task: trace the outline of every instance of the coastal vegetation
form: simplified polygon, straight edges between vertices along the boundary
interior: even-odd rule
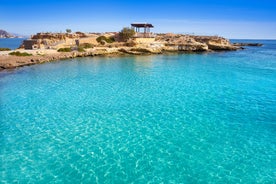
[[[122,41],[126,41],[133,37],[135,34],[135,33],[134,29],[127,27],[123,28],[119,33],[119,39]]]
[[[84,43],[79,45],[85,49],[92,48],[95,46],[93,44],[89,43]]]
[[[32,54],[26,52],[22,52],[16,51],[17,52],[13,52],[9,53],[9,55],[18,56],[32,56]]]
[[[85,52],[85,47],[81,45],[77,47],[67,48],[68,47],[64,48],[61,48],[56,51],[60,52],[70,52],[74,50],[77,50],[79,52]]]
[[[70,29],[66,29],[66,33],[71,33],[73,31]]]
[[[97,42],[102,44],[103,45],[106,43],[113,43],[115,41],[114,37],[99,36],[96,40]]]
[[[8,48],[0,48],[0,51],[10,51],[12,49]]]
[[[84,47],[80,46],[77,48],[78,53],[79,52],[85,52],[85,51]]]
[[[71,48],[60,48],[56,51],[61,52],[71,52]]]

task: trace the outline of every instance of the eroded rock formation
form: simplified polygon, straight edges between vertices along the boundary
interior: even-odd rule
[[[8,51],[3,51],[3,53],[0,57],[0,69],[16,68],[17,67],[53,61],[54,60],[64,59],[77,57],[81,57],[101,55],[127,55],[125,54],[133,55],[160,54],[170,52],[204,52],[208,51],[235,50],[242,48],[236,45],[232,45],[227,39],[216,36],[199,36],[179,34],[159,34],[154,38],[134,38],[125,42],[115,42],[103,44],[97,42],[96,39],[100,34],[91,34],[88,36],[84,34],[37,34],[33,36],[31,40],[25,42],[25,45],[29,43],[31,48],[36,45],[40,48],[44,48],[39,50],[29,50],[28,52],[34,56],[21,57],[8,55]],[[93,43],[93,47],[78,51],[78,46],[75,40],[79,40],[79,43]],[[57,48],[61,46],[70,47],[72,51],[67,53],[57,52]],[[114,33],[110,33],[108,36],[114,35]]]

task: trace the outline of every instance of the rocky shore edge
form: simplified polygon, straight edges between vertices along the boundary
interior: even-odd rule
[[[239,46],[239,47],[243,46],[247,46],[260,47],[264,45],[260,43],[234,43],[231,45],[235,46]]]
[[[116,55],[120,55],[120,53],[115,51],[107,50],[99,50],[93,51],[79,52],[75,51],[69,52],[57,52],[53,49],[49,54],[49,50],[38,50],[40,51],[36,51],[36,53],[31,56],[14,56],[6,54],[7,55],[0,55],[0,71],[6,70],[9,69],[14,69],[20,67],[27,66],[49,62],[51,62],[59,60],[70,59],[78,57],[86,57],[101,56]],[[24,50],[20,51],[23,52],[27,52]],[[29,53],[28,50],[27,53]]]
[[[245,49],[241,46],[261,46],[261,44],[242,43],[238,43],[232,44],[226,39],[222,37],[212,36],[196,36],[176,34],[161,34],[154,38],[153,40],[149,39],[145,39],[141,41],[133,39],[126,42],[115,42],[111,44],[107,44],[101,45],[100,43],[92,48],[88,48],[81,51],[77,49],[68,51],[70,52],[58,52],[58,49],[36,49],[32,50],[22,49],[18,49],[11,51],[0,51],[0,71],[26,66],[59,60],[76,58],[79,57],[110,56],[144,55],[155,54],[178,53],[194,53],[203,52],[226,51],[235,51],[241,49]],[[10,56],[11,52],[16,52],[25,53],[25,56],[19,56],[11,55]]]
[[[2,51],[2,55],[0,55],[0,71],[13,69],[25,66],[36,65],[34,64],[39,64],[61,60],[82,57],[108,56],[110,57],[119,56],[143,55],[159,54],[176,53],[180,53],[203,52],[209,52],[212,50],[202,50],[199,48],[192,51],[179,50],[167,49],[169,50],[152,49],[140,47],[124,47],[122,48],[100,48],[87,51],[83,52],[74,51],[70,52],[58,52],[55,50],[51,50],[49,53],[49,50],[40,50],[35,52],[31,52],[24,50],[17,49],[21,52],[25,52],[33,54],[30,56],[15,56],[9,55],[7,51]],[[3,52],[7,52],[4,55]],[[220,50],[226,50],[225,49]],[[233,50],[235,49],[230,49]]]

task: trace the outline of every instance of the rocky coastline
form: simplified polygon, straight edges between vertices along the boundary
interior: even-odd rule
[[[58,52],[58,49],[48,48],[29,50],[22,48],[15,50],[21,52],[26,52],[32,56],[14,56],[9,54],[15,51],[0,51],[0,70],[2,71],[6,69],[13,69],[19,67],[26,66],[59,60],[80,57],[107,56],[139,55],[158,54],[164,54],[170,52],[176,53],[191,52],[201,52],[224,51],[234,51],[242,48],[240,45],[235,45],[231,44],[228,40],[222,37],[212,36],[195,36],[179,34],[158,34],[153,40],[141,42],[136,39],[131,39],[126,42],[121,42],[107,43],[95,45],[91,48],[84,49],[81,51],[76,50],[78,49],[73,49],[69,52]]]
[[[234,43],[231,45],[236,46],[240,46],[238,47],[243,46],[250,46],[259,47],[264,45],[260,43]]]

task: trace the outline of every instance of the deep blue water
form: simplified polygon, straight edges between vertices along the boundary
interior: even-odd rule
[[[22,44],[23,40],[27,39],[25,38],[0,38],[0,48],[5,48],[16,49]]]
[[[0,73],[1,113],[0,129],[1,135],[0,167],[1,173],[1,183],[134,183],[275,183],[276,159],[276,41],[262,41],[265,45],[261,47],[248,47],[244,50],[233,52],[223,52],[204,54],[185,54],[111,58],[107,57],[81,58],[31,66]]]

